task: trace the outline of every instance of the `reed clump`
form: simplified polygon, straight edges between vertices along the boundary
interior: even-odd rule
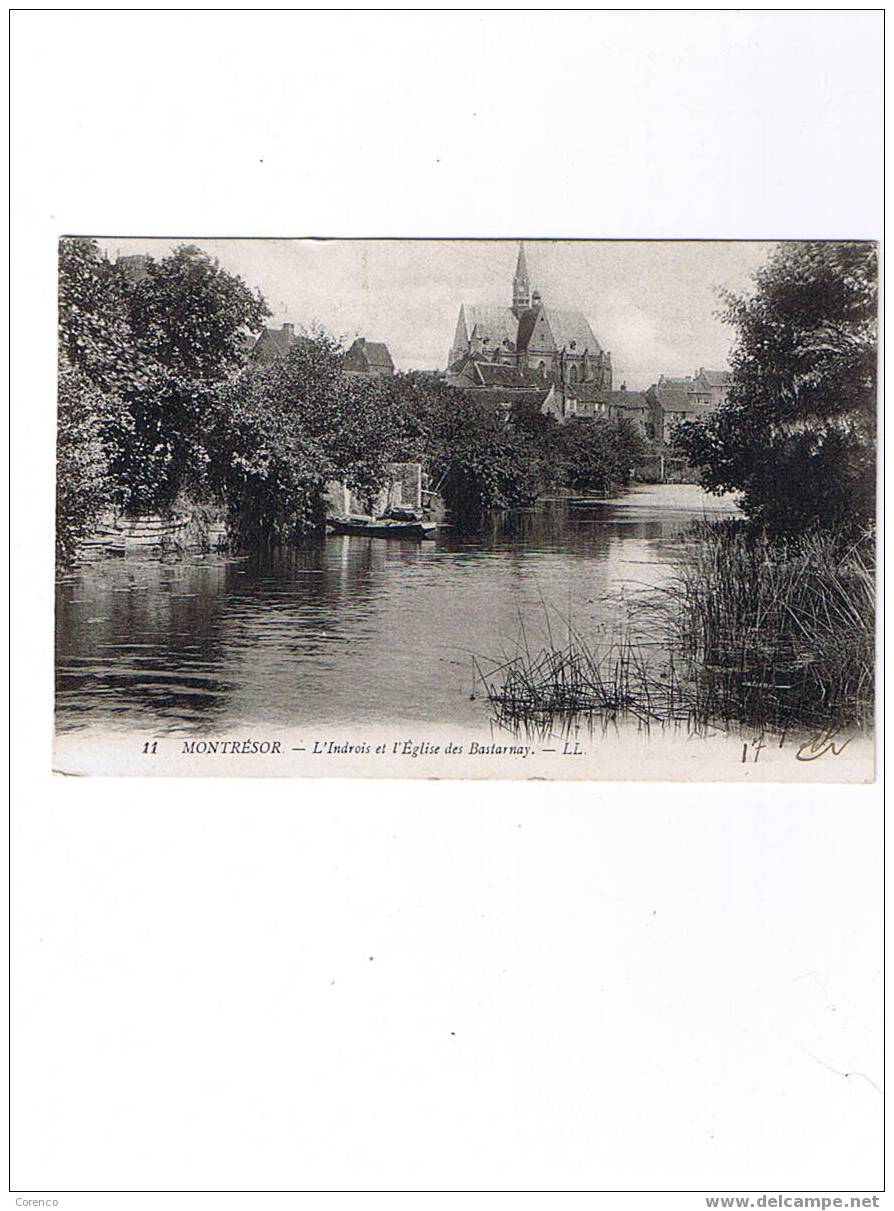
[[[702,523],[688,534],[684,553],[664,600],[678,662],[687,669],[698,714],[704,719],[717,718],[772,725],[870,724],[873,714],[875,683],[875,541],[869,532],[854,540],[826,530],[786,541],[751,532],[742,522]]]
[[[613,720],[628,716],[645,725],[685,723],[691,730],[736,723],[772,729],[849,724],[866,727],[872,722],[874,699],[875,546],[872,534],[850,542],[830,532],[784,541],[752,533],[743,523],[701,523],[686,534],[673,572],[666,586],[627,603],[614,635],[584,638],[564,619],[568,641],[558,646],[551,641],[533,653],[526,643],[487,672],[476,666],[498,720],[508,724],[552,724],[580,716]]]

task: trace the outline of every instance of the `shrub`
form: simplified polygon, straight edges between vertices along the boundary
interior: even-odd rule
[[[725,320],[736,329],[736,342],[731,356],[732,380],[728,402],[706,419],[677,426],[673,443],[690,463],[701,468],[702,482],[711,492],[741,491],[743,510],[758,525],[778,534],[804,534],[817,525],[857,532],[873,521],[875,502],[875,457],[877,386],[877,256],[875,244],[812,241],[781,245],[755,277],[755,291],[749,298],[726,294]]]
[[[111,402],[70,365],[63,363],[59,370],[58,389],[56,490],[56,557],[61,566],[69,563],[75,555],[79,542],[90,534],[102,514],[112,502],[113,487],[102,438],[103,425],[112,407]]]

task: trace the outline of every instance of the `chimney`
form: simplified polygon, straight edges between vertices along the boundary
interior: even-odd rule
[[[283,322],[282,329],[283,333],[287,335],[290,339],[294,337],[294,324],[290,322]]]

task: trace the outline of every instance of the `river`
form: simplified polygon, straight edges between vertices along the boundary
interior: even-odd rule
[[[477,534],[460,534],[448,529],[426,542],[334,536],[280,552],[261,562],[215,554],[162,561],[129,556],[85,564],[58,581],[56,617],[57,729],[148,730],[155,734],[229,734],[250,723],[284,728],[312,723],[362,727],[382,723],[438,723],[474,727],[489,718],[489,707],[475,683],[472,655],[495,660],[512,653],[522,634],[533,647],[561,634],[568,618],[582,635],[606,634],[619,624],[624,599],[667,576],[678,536],[696,518],[734,512],[731,502],[713,498],[691,485],[643,486],[599,508],[577,509],[559,501],[543,502],[536,509],[491,517]]]

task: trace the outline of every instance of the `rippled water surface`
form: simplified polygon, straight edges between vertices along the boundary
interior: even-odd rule
[[[85,565],[59,581],[57,592],[57,728],[93,726],[221,733],[258,721],[283,726],[302,723],[480,722],[489,711],[479,695],[472,701],[472,653],[494,658],[512,651],[523,628],[530,644],[538,644],[569,615],[583,635],[614,625],[620,615],[619,595],[634,593],[666,576],[676,537],[695,517],[733,509],[689,485],[644,487],[599,508],[583,510],[548,501],[532,511],[493,518],[474,536],[442,531],[435,541],[419,542],[336,536],[280,552],[263,562],[213,555],[162,562],[128,556]]]

